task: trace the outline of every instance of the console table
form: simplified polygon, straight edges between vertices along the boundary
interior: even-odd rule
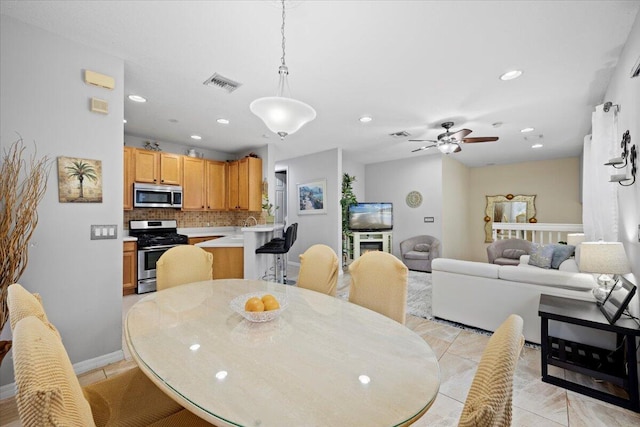
[[[541,294],[538,313],[541,318],[542,381],[552,384],[610,403],[635,411],[640,413],[640,406],[638,386],[638,372],[636,350],[636,337],[640,337],[640,327],[633,319],[620,319],[612,326],[594,302],[578,300]],[[616,333],[616,350],[610,350],[549,336],[549,320],[565,323],[579,325],[589,328]],[[623,389],[628,393],[628,398],[621,397],[598,390],[561,378],[550,375],[548,371],[548,364],[615,384]]]

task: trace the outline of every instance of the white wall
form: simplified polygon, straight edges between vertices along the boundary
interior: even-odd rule
[[[423,155],[412,158],[366,165],[365,170],[365,197],[357,200],[364,202],[393,202],[394,225],[393,232],[393,253],[399,257],[399,243],[410,237],[424,234],[433,236],[442,241],[443,226],[442,203],[442,161],[439,153],[435,155]],[[410,208],[406,203],[406,196],[411,191],[419,191],[423,197],[423,203],[417,208]],[[424,223],[424,217],[434,217],[434,223]]]
[[[1,15],[0,28],[0,93],[0,148],[4,151],[16,138],[16,132],[20,133],[28,146],[27,156],[33,153],[33,140],[37,145],[37,155],[48,155],[54,163],[49,175],[48,188],[38,210],[39,222],[31,241],[28,267],[19,282],[30,291],[41,294],[48,317],[59,330],[72,363],[76,363],[115,353],[121,357],[122,311],[122,274],[123,122],[123,90],[124,64],[122,59],[112,57]],[[58,203],[56,159],[59,155],[101,160],[103,176],[103,203]],[[83,69],[88,69],[115,77],[116,89],[111,91],[83,83]],[[118,240],[90,240],[90,224],[118,224]],[[94,96],[109,101],[109,115],[89,112],[89,99]],[[5,357],[0,370],[0,384],[5,385],[13,382],[12,357]]]
[[[130,135],[124,135],[124,145],[140,148],[143,148],[145,141],[158,142],[159,145],[163,152],[185,155],[190,147],[169,142],[161,141],[148,138]],[[203,158],[208,159],[221,161],[234,160],[239,159],[238,155],[232,153],[228,153],[216,150],[211,150],[199,148],[195,148],[197,152],[203,153]]]
[[[470,222],[478,218],[470,212],[470,169],[456,160],[454,155],[442,156],[442,185],[443,223],[441,256],[446,258],[463,259],[469,259],[471,255],[471,248],[469,244],[469,239],[471,227]]]
[[[342,174],[348,174],[353,177],[355,177],[355,180],[352,185],[353,192],[355,195],[358,201],[364,200],[365,194],[365,165],[352,158],[352,157],[343,152],[343,161]]]
[[[314,154],[285,160],[278,161],[275,166],[278,170],[287,169],[288,200],[288,224],[299,223],[297,240],[291,249],[288,256],[289,263],[299,263],[299,255],[314,244],[324,244],[330,246],[340,259],[341,253],[341,208],[340,204],[342,171],[342,151],[338,148]],[[298,208],[297,185],[321,179],[326,180],[326,191],[325,198],[326,214],[304,215],[298,215]]]
[[[640,14],[635,22],[619,60],[605,95],[603,102],[610,101],[621,106],[618,116],[619,143],[623,132],[629,130],[631,137],[631,144],[635,144],[640,155],[640,77],[630,78],[631,69],[640,59]],[[628,188],[616,184],[618,191],[619,240],[623,243],[635,277],[640,281],[640,158],[637,162],[638,172],[636,176],[636,183]],[[611,174],[623,173],[622,171],[611,169]],[[626,174],[630,175],[629,167]]]

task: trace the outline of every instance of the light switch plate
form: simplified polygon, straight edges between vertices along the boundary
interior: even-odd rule
[[[117,239],[117,225],[91,225],[90,240]]]
[[[434,223],[434,217],[424,217],[424,223]]]

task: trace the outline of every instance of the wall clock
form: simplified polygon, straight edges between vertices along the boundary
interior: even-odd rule
[[[416,208],[420,206],[422,202],[423,199],[421,193],[417,191],[410,191],[406,197],[406,202],[408,206],[412,208]]]

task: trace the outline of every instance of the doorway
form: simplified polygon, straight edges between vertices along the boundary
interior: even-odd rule
[[[277,223],[284,224],[287,217],[287,173],[286,169],[284,170],[280,170],[275,172],[275,205],[277,208],[275,211],[275,222]]]

